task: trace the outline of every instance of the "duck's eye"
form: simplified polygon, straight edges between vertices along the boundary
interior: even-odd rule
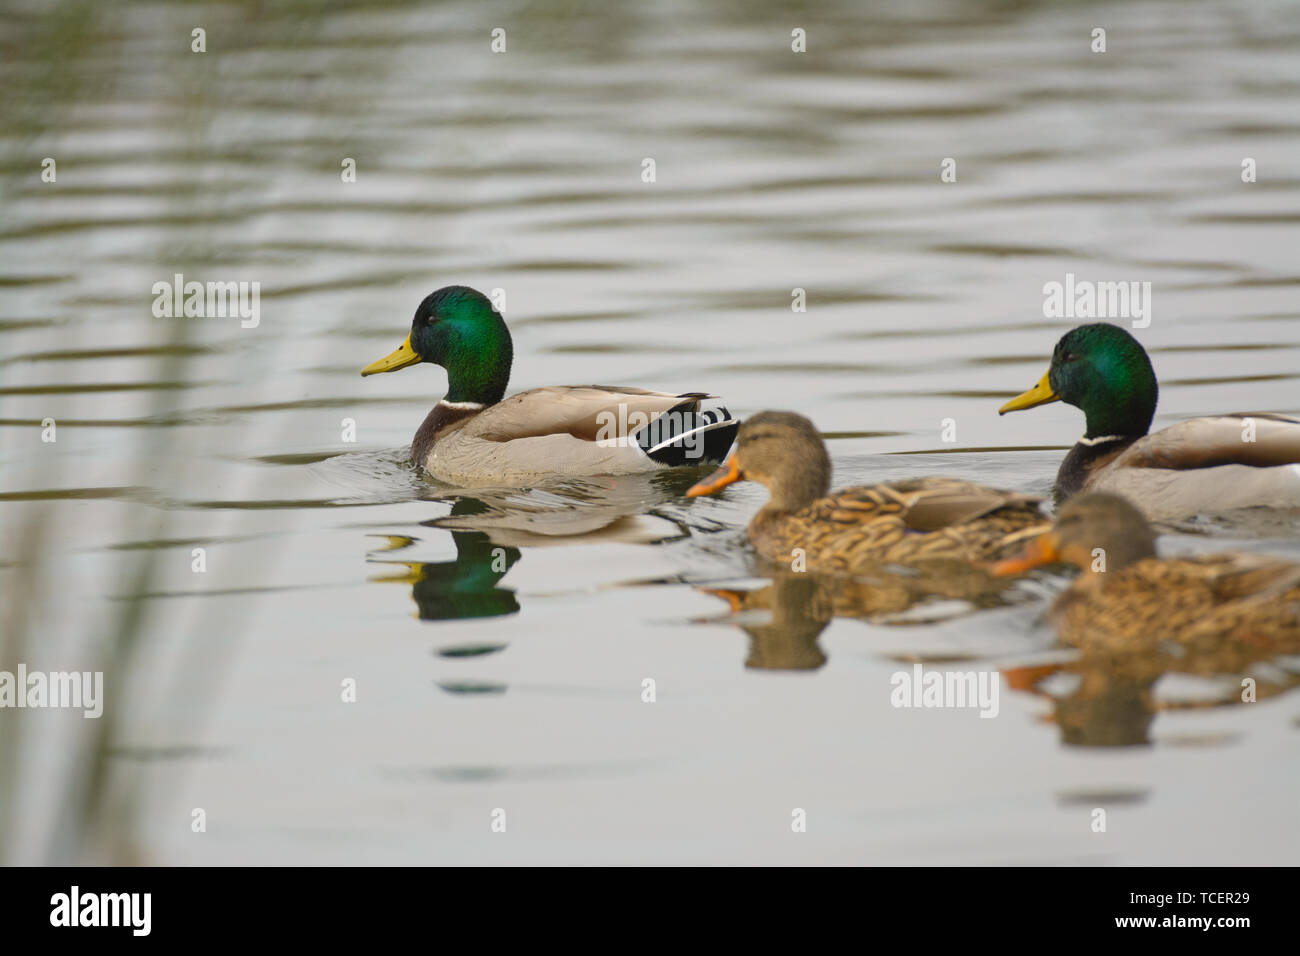
[[[1065,356],[1063,361],[1066,363],[1074,362],[1079,360],[1080,356],[1076,353],[1071,352],[1067,352]]]

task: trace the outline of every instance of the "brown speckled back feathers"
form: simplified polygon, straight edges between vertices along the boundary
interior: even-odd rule
[[[756,550],[773,561],[789,562],[797,548],[805,552],[808,569],[855,570],[890,563],[908,564],[931,559],[953,559],[978,563],[1006,555],[1047,526],[1036,497],[1005,492],[963,480],[939,477],[847,488],[830,494],[797,511],[786,514],[760,514],[748,531]]]

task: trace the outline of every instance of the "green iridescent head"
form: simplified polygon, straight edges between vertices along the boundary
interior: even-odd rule
[[[1002,414],[1060,400],[1081,409],[1085,414],[1087,422],[1085,437],[1118,436],[1140,436],[1148,433],[1158,398],[1158,385],[1149,359],[1141,344],[1124,328],[1104,323],[1095,323],[1077,327],[1064,335],[1056,345],[1049,368],[1037,385],[1008,402],[998,410]]]
[[[414,315],[409,335],[398,349],[362,370],[362,376],[392,371],[423,362],[440,365],[448,372],[448,389],[445,401],[491,405],[503,397],[508,383],[513,355],[512,340],[503,319],[484,294],[464,286],[448,286],[433,292],[421,302]]]

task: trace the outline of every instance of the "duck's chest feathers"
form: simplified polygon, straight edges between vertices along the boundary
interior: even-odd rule
[[[1059,505],[1085,488],[1093,477],[1136,441],[1141,436],[1102,436],[1097,438],[1081,438],[1071,449],[1059,468],[1055,486],[1055,502]]]
[[[411,448],[411,459],[418,465],[423,466],[437,441],[467,424],[469,420],[483,410],[483,404],[469,402],[455,403],[440,401],[428,414],[413,438]]]

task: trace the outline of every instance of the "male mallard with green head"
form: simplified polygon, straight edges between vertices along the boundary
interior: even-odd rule
[[[810,420],[792,412],[765,411],[750,418],[740,426],[736,447],[721,469],[688,490],[688,497],[712,494],[735,481],[752,480],[767,486],[770,499],[751,521],[747,536],[761,556],[788,564],[799,550],[808,570],[857,571],[892,563],[914,564],[931,560],[985,561],[1018,547],[1022,541],[1046,528],[1037,497],[1002,491],[959,479],[936,477],[849,488],[830,493],[830,460],[823,440]]]
[[[1061,464],[1054,489],[1058,503],[1084,490],[1109,491],[1131,498],[1153,520],[1176,520],[1200,513],[1255,506],[1300,507],[1300,421],[1272,413],[1224,415],[1187,420],[1149,435],[1158,395],[1157,380],[1144,347],[1126,330],[1104,322],[1075,327],[1058,341],[1048,370],[1034,387],[1001,406],[999,415],[1061,400],[1082,410],[1086,417],[1086,431]]]
[[[702,408],[702,401],[716,397],[703,392],[673,394],[630,387],[588,385],[540,387],[504,399],[512,364],[513,346],[506,324],[485,295],[466,286],[447,286],[427,296],[417,308],[408,337],[394,352],[362,369],[362,376],[393,371],[423,362],[440,365],[447,371],[448,390],[417,430],[410,449],[413,461],[437,478],[459,484],[519,484],[555,476],[630,474],[679,466],[721,462],[733,441],[739,424],[724,407]]]

